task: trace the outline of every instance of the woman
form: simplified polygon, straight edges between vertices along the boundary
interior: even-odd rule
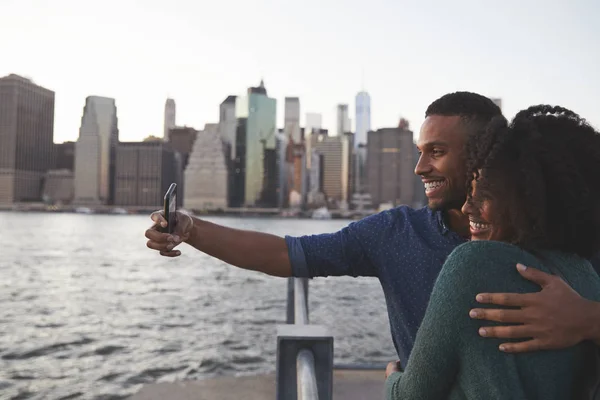
[[[469,139],[468,155],[470,195],[462,210],[469,216],[472,241],[456,248],[448,258],[436,282],[424,320],[420,328],[406,371],[391,373],[386,382],[387,399],[572,399],[577,386],[588,344],[581,344],[567,349],[518,354],[509,354],[499,351],[500,339],[480,338],[477,331],[482,322],[469,318],[468,311],[476,306],[475,295],[482,292],[535,292],[540,290],[535,284],[525,280],[513,269],[515,264],[520,263],[549,272],[557,270],[580,295],[591,300],[600,301],[600,279],[587,260],[600,250],[600,135],[575,113],[560,107],[534,106],[517,114],[509,126],[503,117],[496,118],[484,132]]]

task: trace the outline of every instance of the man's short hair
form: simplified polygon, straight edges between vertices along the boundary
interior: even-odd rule
[[[431,103],[426,110],[425,117],[436,115],[445,116],[459,116],[469,125],[478,130],[483,129],[494,117],[502,115],[501,109],[491,99],[476,93],[460,91],[458,92],[450,93],[443,96]]]

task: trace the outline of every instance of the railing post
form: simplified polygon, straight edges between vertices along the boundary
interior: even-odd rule
[[[304,278],[302,281],[303,283],[304,293],[304,297],[305,305],[307,312],[307,323],[309,323],[309,319],[310,315],[309,310],[309,302],[308,297],[309,291],[308,293],[309,285],[309,280],[308,278]]]
[[[297,363],[299,358],[306,358],[304,351],[309,351],[314,358],[314,372],[319,400],[331,400],[333,392],[333,337],[325,327],[313,325],[278,325],[277,330],[276,393],[276,400],[297,400],[299,391],[298,382],[298,371],[303,375],[306,371],[298,369]]]
[[[287,290],[287,312],[286,319],[287,325],[279,325],[277,329],[276,400],[331,400],[333,389],[333,337],[326,328],[321,326],[309,325],[308,290],[308,278],[289,278]]]
[[[286,323],[289,324],[293,324],[294,322],[294,282],[295,278],[289,277],[287,285],[287,299],[286,310],[287,308]]]
[[[295,313],[294,322],[296,324],[309,324],[308,302],[306,297],[307,291],[307,278],[294,278],[294,309]]]

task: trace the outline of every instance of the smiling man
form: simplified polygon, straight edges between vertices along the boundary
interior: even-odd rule
[[[393,342],[403,366],[407,362],[426,309],[433,286],[445,260],[455,247],[467,241],[469,237],[469,221],[460,211],[466,197],[466,182],[465,147],[468,136],[482,130],[493,117],[501,114],[500,110],[490,99],[474,93],[458,92],[443,96],[428,107],[418,140],[420,156],[415,172],[424,182],[429,203],[427,207],[415,210],[407,206],[400,206],[353,223],[336,233],[283,238],[273,235],[224,227],[180,213],[174,235],[159,232],[157,227],[166,223],[160,212],[152,213],[152,219],[156,225],[146,231],[147,245],[164,256],[173,257],[181,254],[175,247],[184,242],[207,254],[238,267],[284,277],[367,276],[379,278],[385,296]],[[587,315],[569,321],[569,326],[584,331],[583,326],[589,323]],[[542,317],[533,326],[538,327],[557,329],[551,318]],[[571,293],[567,298],[574,304],[581,304],[584,300]],[[554,332],[549,337],[560,337],[562,332]],[[539,311],[546,304],[542,302],[534,310]]]

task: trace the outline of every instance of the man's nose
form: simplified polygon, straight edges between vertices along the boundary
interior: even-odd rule
[[[417,175],[425,175],[431,172],[431,167],[427,159],[423,154],[419,158],[415,167],[414,173]]]

